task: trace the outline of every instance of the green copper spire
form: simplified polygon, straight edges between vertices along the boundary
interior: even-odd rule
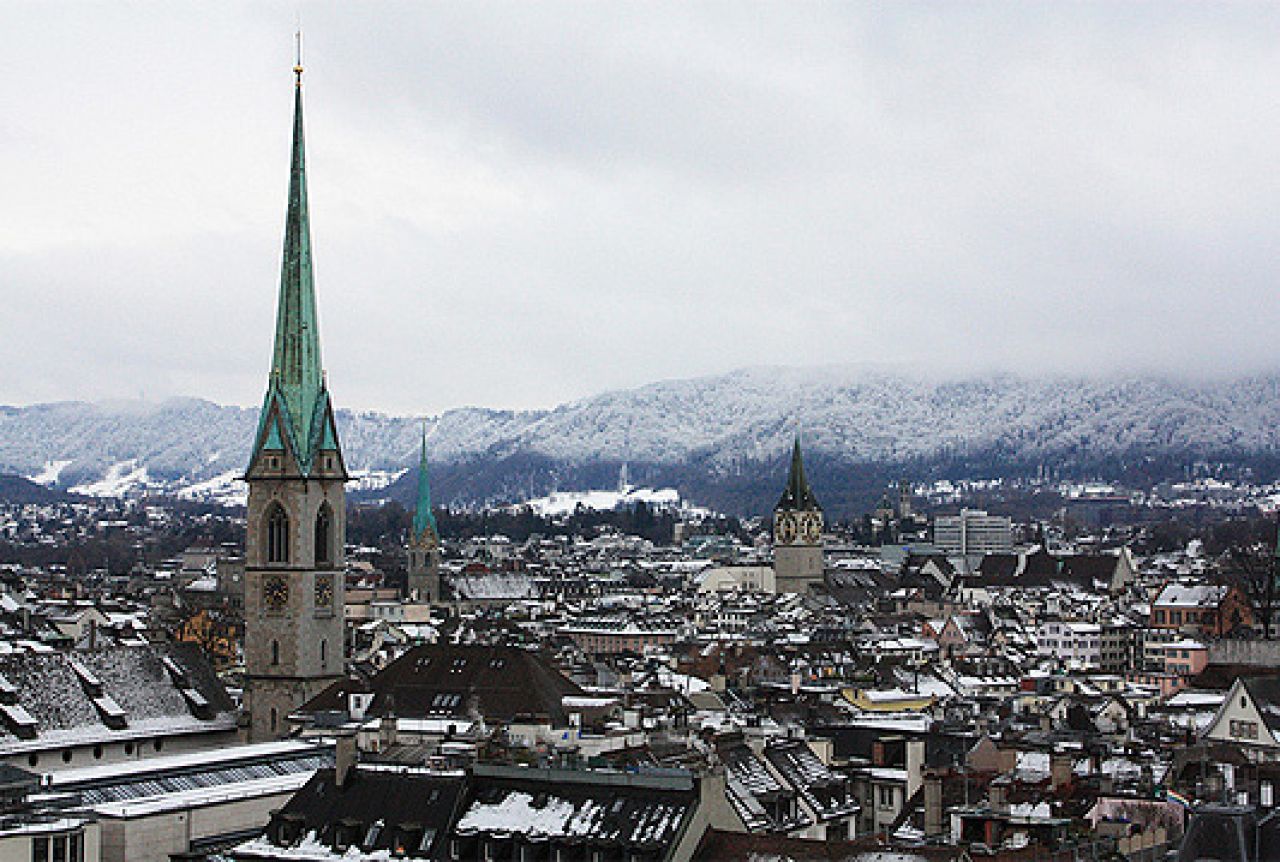
[[[779,510],[801,511],[822,510],[808,484],[805,476],[799,438],[797,434],[794,443],[789,474],[786,487],[776,507]]]
[[[322,449],[340,452],[322,365],[312,264],[305,165],[301,78],[303,70],[300,59],[294,70],[296,79],[290,179],[272,366],[253,456],[255,463],[262,449],[290,449],[303,475],[311,474],[316,453]],[[270,418],[278,413],[278,421]]]
[[[425,538],[438,541],[439,535],[437,525],[433,514],[427,463],[426,430],[424,425],[423,431],[419,467],[417,497],[415,513],[413,524],[413,537],[415,541],[421,541]]]
[[[294,426],[300,437],[308,437],[313,423],[313,412],[323,385],[323,379],[313,278],[305,168],[301,78],[301,67],[297,66],[290,182],[276,329],[271,373],[278,385]]]

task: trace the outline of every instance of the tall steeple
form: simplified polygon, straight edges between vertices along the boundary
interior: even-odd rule
[[[406,584],[408,596],[411,601],[432,603],[440,600],[442,595],[440,536],[432,508],[427,459],[426,440],[426,430],[424,425],[420,452],[416,506],[407,553],[407,573]]]
[[[298,429],[310,429],[310,414],[323,383],[312,266],[306,179],[301,74],[299,65],[296,82],[290,178],[276,329],[271,374],[278,380]]]
[[[415,514],[413,522],[413,543],[420,545],[432,545],[438,543],[439,533],[432,509],[432,504],[428,471],[426,439],[426,430],[424,425],[422,435]]]
[[[274,348],[268,384],[246,479],[248,485],[245,552],[245,711],[247,737],[252,741],[273,739],[291,732],[287,717],[345,673],[344,601],[345,587],[345,470],[320,355],[308,221],[301,100],[301,62],[296,67],[291,173]]]
[[[340,451],[322,364],[315,293],[309,223],[301,81],[303,69],[300,55],[295,70],[295,89],[290,178],[282,262],[271,370],[250,468],[257,462],[263,449],[288,450],[300,475],[311,475],[318,450]]]
[[[793,511],[820,511],[821,507],[818,503],[808,484],[804,470],[799,435],[796,435],[794,442],[787,484],[775,509]]]

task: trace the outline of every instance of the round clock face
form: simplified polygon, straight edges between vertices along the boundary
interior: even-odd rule
[[[801,536],[806,543],[815,544],[819,541],[821,533],[820,523],[815,515],[809,515],[804,518],[800,528]]]
[[[315,584],[315,604],[319,607],[328,607],[332,605],[334,588],[332,579],[327,577],[317,577]]]
[[[789,544],[795,541],[798,531],[798,526],[795,517],[788,513],[779,514],[775,529],[776,538],[780,543]]]
[[[272,610],[280,610],[287,604],[289,596],[289,587],[287,582],[284,578],[276,576],[264,580],[263,594],[265,605]]]

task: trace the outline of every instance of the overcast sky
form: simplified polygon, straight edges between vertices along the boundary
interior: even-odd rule
[[[286,193],[295,18],[301,8],[312,226],[325,363],[338,405],[417,414],[458,406],[541,407],[606,390],[760,364],[898,363],[950,373],[979,371],[1237,373],[1280,368],[1280,6],[1212,4],[731,3],[67,4],[0,1],[0,403],[193,395],[225,403],[258,404],[269,364]]]

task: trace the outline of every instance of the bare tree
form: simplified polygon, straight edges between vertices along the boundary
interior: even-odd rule
[[[1264,639],[1272,639],[1272,620],[1277,601],[1276,581],[1280,573],[1280,544],[1273,548],[1259,542],[1247,545],[1237,545],[1229,548],[1224,556],[1225,579],[1239,586],[1253,606],[1262,622]]]

